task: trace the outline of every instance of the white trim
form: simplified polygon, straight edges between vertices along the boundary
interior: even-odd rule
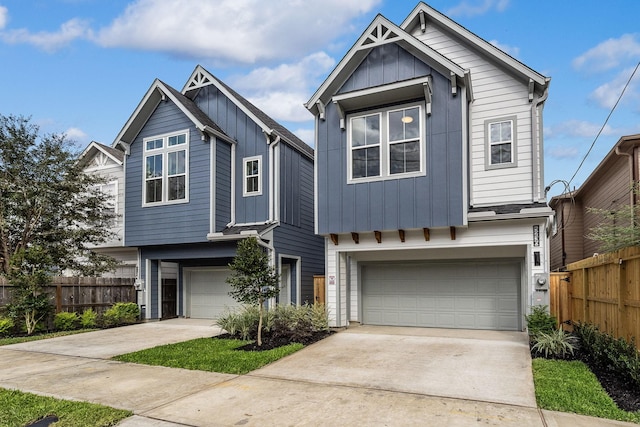
[[[262,161],[262,155],[257,155],[259,156],[244,157],[242,162],[243,166],[243,197],[249,197],[262,195],[263,168]],[[257,175],[247,175],[247,164],[251,162],[257,162],[257,167],[258,171]],[[257,191],[248,191],[247,186],[247,178],[257,178]]]
[[[231,181],[230,185],[231,195],[230,201],[231,205],[230,220],[229,224],[226,226],[231,226],[235,225],[236,219],[236,163],[236,143],[231,146]]]
[[[299,256],[283,254],[278,254],[278,267],[281,272],[282,266],[282,259],[285,258],[291,260],[295,260],[296,289],[296,296],[295,294],[296,305],[301,305],[301,282],[302,258]],[[289,292],[290,300],[292,295]],[[291,300],[287,302],[291,305]]]
[[[426,176],[426,118],[424,115],[424,102],[418,103],[409,103],[390,107],[380,108],[362,112],[348,116],[347,137],[347,183],[349,184],[421,176]],[[410,172],[391,174],[390,149],[392,145],[403,143],[404,142],[390,142],[389,129],[389,114],[395,112],[409,109],[418,108],[419,126],[419,137],[418,141],[420,149],[419,157],[420,165],[419,170]],[[379,117],[379,140],[378,144],[365,145],[358,147],[352,147],[352,136],[353,120],[366,117],[377,116]],[[379,158],[380,166],[379,175],[373,176],[353,178],[353,151],[376,147],[379,149]]]
[[[145,280],[144,284],[145,292],[145,317],[149,320],[151,317],[151,309],[152,311],[151,296],[152,293],[151,288],[151,260],[147,258],[145,261]]]
[[[187,129],[148,137],[143,139],[142,168],[142,206],[145,207],[187,203],[189,203],[189,171],[190,131]],[[170,177],[168,174],[168,155],[180,151],[185,151],[185,198],[173,200],[168,200],[169,187],[168,182]],[[148,157],[162,155],[162,194],[161,201],[155,202],[147,202],[146,185],[147,181],[146,172],[146,162]],[[168,146],[168,138],[185,134],[185,143],[172,146]],[[146,145],[147,141],[160,140],[164,141],[161,148],[147,149]]]
[[[217,156],[216,158],[217,142],[217,138],[212,138],[210,142],[210,163],[209,167],[210,183],[210,204],[209,202],[210,216],[209,233],[215,232],[216,220],[216,215],[215,211],[216,203],[216,174],[217,170],[216,166]]]
[[[277,141],[273,143],[274,161],[272,177],[273,183],[273,194],[270,194],[270,198],[274,200],[273,206],[274,208],[272,220],[276,222],[280,221],[280,156],[280,149],[279,138]]]

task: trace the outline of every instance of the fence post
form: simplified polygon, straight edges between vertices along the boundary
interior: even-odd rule
[[[56,285],[56,313],[60,313],[62,310],[62,287],[60,284]]]
[[[618,304],[616,332],[616,336],[628,339],[625,318],[626,312],[625,297],[627,286],[626,268],[625,261],[621,258],[619,258],[618,265],[618,284],[617,288],[618,292]]]
[[[588,300],[589,288],[589,280],[588,271],[587,267],[582,269],[583,283],[583,297],[582,318],[581,320],[584,324],[589,322],[588,310],[589,306]]]

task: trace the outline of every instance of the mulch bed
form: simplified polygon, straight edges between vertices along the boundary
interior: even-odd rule
[[[601,384],[604,389],[620,409],[630,412],[640,411],[640,390],[626,378],[622,378],[614,372],[599,367],[592,364],[583,352],[578,347],[572,356],[570,355],[561,360],[578,360],[584,362],[594,374]],[[532,357],[544,357],[532,350]]]
[[[334,333],[333,331],[320,331],[308,336],[296,338],[294,341],[290,337],[281,335],[275,336],[270,333],[263,332],[262,337],[262,346],[258,346],[255,338],[251,338],[254,342],[237,348],[236,350],[247,351],[264,351],[269,350],[293,343],[299,343],[307,346],[323,339]],[[238,339],[234,337],[228,334],[223,334],[212,338]]]

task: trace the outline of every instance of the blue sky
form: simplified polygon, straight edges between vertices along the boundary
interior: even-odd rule
[[[313,117],[302,107],[378,12],[399,25],[417,4],[417,0],[101,0],[0,0],[0,115],[29,115],[44,133],[65,133],[82,148],[93,140],[110,145],[156,77],[179,90],[199,63],[309,143],[313,145]],[[593,0],[568,1],[546,0],[435,0],[425,2],[539,72],[552,78],[549,98],[545,107],[545,184],[558,179],[569,180],[579,166],[640,58],[640,2],[615,0],[605,3]],[[621,136],[640,133],[640,75],[636,75],[571,186],[579,186]],[[555,185],[549,195],[559,194],[563,186]]]

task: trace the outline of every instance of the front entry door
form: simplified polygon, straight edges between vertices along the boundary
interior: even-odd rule
[[[168,319],[177,317],[177,279],[162,279],[162,319]]]

